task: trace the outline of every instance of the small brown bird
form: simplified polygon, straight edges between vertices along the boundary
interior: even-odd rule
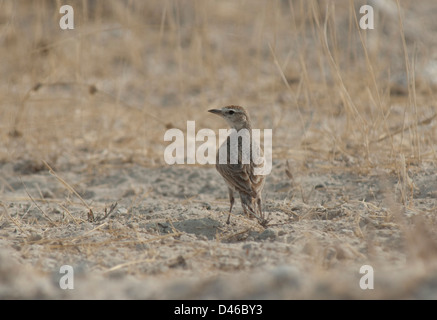
[[[264,167],[264,159],[262,150],[252,138],[252,128],[250,119],[247,112],[243,107],[231,105],[218,109],[212,109],[208,111],[221,117],[226,120],[230,127],[236,130],[229,135],[224,143],[221,145],[216,157],[216,169],[223,177],[228,186],[230,202],[230,208],[227,223],[230,224],[230,217],[234,203],[234,191],[239,193],[244,213],[248,216],[252,215],[257,218],[260,224],[264,226],[269,222],[264,218],[262,211],[262,198],[261,194],[265,183],[265,175],[256,175],[254,171],[259,170]],[[237,161],[233,161],[232,154],[237,144],[233,145],[231,141],[233,133],[237,137],[233,139],[238,139],[238,157]],[[220,153],[226,151],[226,159],[220,160]],[[243,146],[244,140],[247,145]]]

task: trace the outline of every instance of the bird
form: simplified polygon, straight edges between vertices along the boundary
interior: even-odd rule
[[[243,107],[235,105],[231,105],[218,109],[210,109],[208,112],[222,117],[233,130],[220,147],[216,156],[216,169],[224,179],[228,187],[230,204],[229,214],[226,223],[229,224],[233,206],[235,201],[234,193],[239,192],[242,207],[246,216],[254,216],[262,226],[266,226],[268,222],[264,217],[262,210],[262,191],[264,187],[266,175],[256,173],[261,172],[265,161],[262,150],[253,138],[252,133],[252,125],[247,111]],[[233,151],[237,145],[235,138],[238,139],[238,157],[232,158]],[[220,161],[220,153],[226,152],[226,158]],[[235,142],[232,142],[233,137]]]

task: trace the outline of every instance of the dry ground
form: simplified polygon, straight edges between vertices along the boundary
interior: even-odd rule
[[[435,91],[437,80],[437,5],[434,0],[414,1],[369,1],[375,11],[375,30],[358,29],[360,1],[69,1],[75,11],[75,30],[64,31],[59,28],[59,1],[42,0],[30,2],[0,1],[1,82],[0,87],[0,298],[185,298],[256,298],[260,299],[323,298],[437,298],[437,131]],[[206,128],[217,130],[225,124],[206,112],[209,108],[236,103],[247,107],[257,128],[273,128],[273,169],[266,182],[264,207],[271,219],[266,229],[244,216],[238,201],[230,225],[226,225],[228,202],[225,184],[212,166],[188,165],[169,166],[163,161],[165,131],[170,128],[186,129],[186,120],[195,120],[197,129]],[[61,290],[59,285],[61,265],[74,266],[74,290]],[[375,277],[373,290],[360,290],[361,265],[372,265]]]

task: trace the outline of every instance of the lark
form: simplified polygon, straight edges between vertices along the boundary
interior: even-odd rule
[[[252,125],[248,113],[243,107],[231,105],[218,109],[212,109],[208,111],[223,118],[233,130],[226,140],[220,147],[217,153],[216,160],[216,169],[224,179],[228,187],[229,192],[230,206],[227,224],[229,224],[233,206],[235,201],[234,195],[235,191],[239,193],[244,213],[248,216],[254,216],[261,225],[265,226],[268,222],[264,217],[262,210],[262,193],[266,175],[254,174],[263,168],[265,160],[261,149],[252,138]],[[238,139],[238,157],[235,148],[237,143],[232,144],[231,139],[233,134],[237,135],[235,141]],[[226,159],[220,159],[220,153],[224,152],[223,148],[225,148]],[[234,150],[234,158],[231,157]]]

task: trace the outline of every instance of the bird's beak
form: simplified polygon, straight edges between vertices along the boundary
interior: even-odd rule
[[[211,109],[209,110],[208,111],[208,112],[219,115],[222,115],[222,111],[219,109]]]

